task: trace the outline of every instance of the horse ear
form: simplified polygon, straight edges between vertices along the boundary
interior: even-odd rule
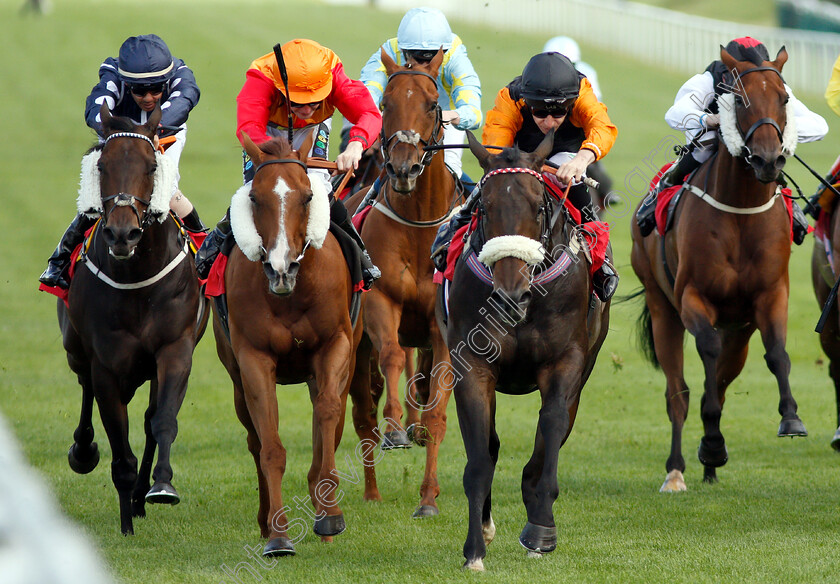
[[[386,73],[389,76],[395,72],[399,67],[393,59],[388,55],[384,49],[381,49],[380,54],[380,58],[382,62],[385,67]]]
[[[429,65],[430,71],[433,77],[437,77],[440,66],[442,64],[444,52],[441,46],[438,51],[431,61]]]
[[[255,166],[259,166],[263,159],[264,155],[262,151],[244,131],[241,133],[242,143],[246,153],[252,160]]]
[[[541,167],[546,159],[551,153],[554,146],[555,129],[551,129],[545,136],[533,153],[534,160],[538,162],[537,166]]]
[[[724,64],[728,70],[736,69],[735,64],[737,62],[735,58],[731,56],[724,46],[720,46],[721,51],[720,56],[721,56],[721,60]]]
[[[156,134],[158,126],[162,117],[162,111],[158,103],[144,126],[149,132],[150,136],[154,136]]]
[[[490,154],[486,148],[479,142],[471,131],[467,129],[466,133],[468,140],[470,150],[478,161],[483,170],[487,170]]]
[[[788,58],[788,54],[785,47],[783,45],[777,54],[776,59],[772,62],[772,66],[780,72],[781,72],[782,68],[786,62]]]
[[[308,156],[314,142],[317,126],[315,126],[310,130],[309,130],[307,135],[297,152],[298,156],[301,160],[305,162]]]
[[[100,110],[100,119],[103,130],[105,130],[109,125],[112,118],[107,102],[103,100]]]

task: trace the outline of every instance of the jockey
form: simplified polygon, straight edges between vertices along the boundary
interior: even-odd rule
[[[504,147],[515,146],[526,152],[533,152],[549,131],[555,130],[554,146],[548,160],[558,165],[555,178],[561,185],[572,184],[568,194],[569,201],[580,210],[583,222],[598,221],[587,187],[580,181],[585,174],[587,167],[607,154],[615,141],[617,130],[610,120],[605,105],[597,100],[587,79],[576,70],[568,58],[556,52],[547,52],[532,57],[519,76],[497,94],[494,107],[488,113],[483,135],[483,144]],[[433,245],[433,257],[437,258],[445,249],[458,226],[467,222],[480,194],[476,188],[457,216],[447,225],[442,226]],[[593,287],[596,294],[602,301],[607,301],[614,293],[618,283],[618,276],[606,262],[593,279]]]
[[[363,84],[347,77],[339,57],[332,51],[311,40],[295,39],[281,46],[288,77],[288,96],[280,75],[276,55],[272,52],[253,61],[246,73],[246,81],[237,97],[237,136],[242,143],[242,133],[247,134],[257,145],[275,137],[288,135],[289,111],[293,118],[293,148],[299,148],[312,127],[317,133],[309,156],[327,158],[332,117],[336,109],[353,123],[347,148],[335,158],[339,171],[345,172],[356,168],[364,150],[375,141],[381,130],[381,115]],[[206,278],[223,242],[231,232],[228,212],[209,235],[196,256],[196,263],[200,277]],[[331,220],[344,229],[362,250],[362,267],[366,290],[381,274],[372,263],[361,239],[349,219],[342,203],[331,204]],[[308,169],[310,180],[322,180],[328,193],[332,191],[328,171],[321,169]],[[252,180],[256,170],[247,154],[243,152],[243,175],[245,184]]]
[[[709,65],[704,72],[693,76],[678,90],[674,103],[665,115],[665,120],[671,128],[685,132],[687,145],[681,157],[661,179],[653,195],[647,197],[637,211],[636,218],[644,237],[655,229],[656,194],[660,191],[680,183],[686,175],[698,168],[716,152],[718,145],[718,131],[720,119],[716,97],[731,87],[731,80],[727,80],[729,72],[721,60],[716,60]],[[828,126],[821,116],[811,111],[795,97],[790,87],[784,84],[794,111],[798,142],[802,143],[820,140],[827,134]],[[742,37],[730,41],[724,49],[737,61],[749,61],[758,66],[770,60],[768,51],[764,44],[751,37]],[[793,200],[794,240],[800,244],[808,229],[808,222],[797,202]]]
[[[391,38],[375,51],[361,71],[361,81],[365,84],[377,106],[381,103],[387,79],[385,68],[381,60],[381,50],[389,55],[397,65],[404,65],[411,60],[420,63],[429,63],[441,48],[445,51],[437,79],[439,99],[444,125],[443,144],[464,144],[465,138],[464,130],[476,130],[482,121],[480,80],[467,54],[467,49],[458,36],[453,34],[444,14],[436,9],[422,7],[409,10],[402,19],[395,38]],[[444,151],[444,162],[456,178],[462,178],[462,148],[449,148]]]
[[[128,38],[120,47],[118,59],[108,57],[99,68],[100,81],[92,90],[86,101],[85,116],[87,125],[96,131],[102,143],[100,112],[101,104],[106,102],[113,115],[127,117],[139,124],[146,123],[152,111],[160,104],[162,112],[159,133],[162,138],[174,136],[174,140],[164,153],[173,162],[176,169],[186,141],[187,128],[186,122],[190,112],[199,101],[200,94],[192,70],[180,59],[174,59],[164,41],[154,33]],[[85,233],[96,221],[83,215],[77,215],[68,228],[50,259],[47,268],[39,279],[46,285],[69,289],[66,273],[72,252],[83,240]],[[180,175],[176,173],[176,189],[170,204],[171,209],[181,218],[188,229],[195,232],[207,231],[192,204],[177,187]]]
[[[548,40],[543,48],[543,52],[556,52],[568,57],[577,71],[581,73],[587,78],[598,101],[603,101],[596,71],[591,65],[581,60],[581,51],[576,41],[568,36],[557,36]],[[587,170],[587,175],[598,182],[599,186],[595,193],[598,204],[602,209],[620,202],[620,197],[611,191],[612,180],[604,169],[600,161],[595,161]]]

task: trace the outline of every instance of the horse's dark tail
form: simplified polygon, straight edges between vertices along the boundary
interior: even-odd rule
[[[662,369],[656,356],[654,344],[652,320],[650,312],[647,305],[644,301],[644,289],[640,288],[624,298],[625,301],[632,300],[642,297],[642,309],[637,321],[637,339],[639,348],[649,362],[657,369]]]

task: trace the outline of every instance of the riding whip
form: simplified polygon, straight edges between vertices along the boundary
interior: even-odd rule
[[[292,147],[293,135],[293,115],[291,109],[291,101],[288,84],[288,76],[282,52],[282,47],[278,42],[273,48],[276,58],[281,78],[285,89],[288,113],[288,138],[289,146]]]

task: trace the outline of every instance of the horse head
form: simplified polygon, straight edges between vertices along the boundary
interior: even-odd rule
[[[500,302],[496,305],[505,307],[513,322],[521,321],[531,300],[532,269],[546,258],[543,243],[551,229],[551,206],[546,196],[541,171],[542,166],[553,145],[554,131],[550,131],[532,154],[524,153],[515,147],[502,150],[499,154],[490,154],[468,130],[467,134],[471,152],[475,155],[485,173],[481,181],[480,218],[485,241],[478,259],[490,268],[493,278],[493,296]]]
[[[279,296],[290,295],[294,290],[301,261],[308,247],[321,248],[329,226],[329,202],[327,188],[317,179],[311,182],[304,162],[314,139],[314,131],[306,138],[298,151],[293,151],[285,138],[276,138],[257,146],[247,135],[243,134],[244,148],[256,167],[253,181],[240,188],[231,203],[231,222],[237,243],[248,259],[262,262],[270,291]]]
[[[174,187],[174,180],[164,180],[161,175],[166,173],[158,168],[167,164],[157,155],[153,140],[161,117],[161,111],[158,106],[150,116],[146,124],[138,125],[127,118],[112,116],[107,104],[103,102],[100,113],[104,141],[97,152],[98,158],[92,171],[98,173],[98,193],[88,195],[90,202],[82,205],[82,198],[87,195],[80,192],[80,212],[98,212],[104,217],[102,234],[111,256],[120,260],[132,257],[146,227],[153,218],[165,217]],[[155,206],[153,198],[166,199]]]
[[[757,179],[764,184],[775,181],[785,164],[787,156],[792,155],[797,139],[789,97],[780,71],[789,57],[784,47],[780,49],[775,60],[762,62],[738,61],[721,46],[721,60],[735,78],[732,84],[732,93],[722,94],[718,101],[721,123],[721,136],[729,152],[735,157],[743,157],[752,168]]]
[[[444,56],[441,49],[429,63],[410,61],[403,67],[398,66],[383,49],[380,54],[389,79],[381,100],[382,121],[381,149],[392,190],[402,194],[410,194],[414,188],[418,177],[431,162],[434,151],[426,151],[425,146],[437,144],[442,138],[442,115],[438,100],[437,75]]]

